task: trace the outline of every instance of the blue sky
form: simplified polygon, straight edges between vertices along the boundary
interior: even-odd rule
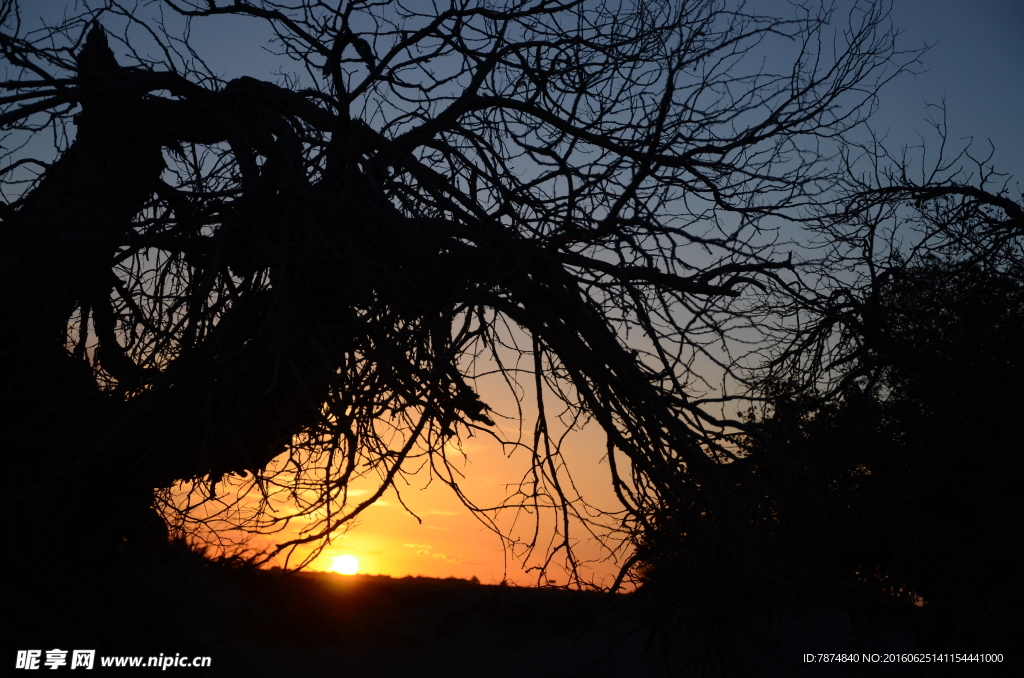
[[[901,143],[915,143],[914,131],[928,128],[923,120],[926,102],[936,104],[945,99],[950,134],[956,138],[973,136],[978,144],[990,138],[997,152],[993,160],[997,168],[1010,173],[1024,186],[1024,35],[1024,3],[1019,0],[893,0],[893,24],[903,29],[902,43],[907,49],[935,43],[923,59],[926,72],[917,76],[906,76],[891,84],[882,97],[882,105],[875,123],[878,129],[890,129],[890,138]]]
[[[1015,175],[1018,185],[1024,186],[1024,134],[1021,129],[1024,102],[1024,0],[975,0],[969,4],[959,0],[893,0],[893,22],[904,32],[900,43],[905,50],[933,44],[923,59],[924,73],[902,76],[883,91],[879,111],[872,124],[877,131],[886,135],[891,149],[918,143],[917,132],[927,132],[926,105],[945,101],[950,135],[953,139],[973,137],[978,151],[985,150],[990,139],[995,148],[994,164],[1000,170]],[[385,560],[393,573],[479,575],[486,581],[501,580],[503,561],[498,540],[489,536],[485,546],[476,533],[480,529],[460,508],[449,493],[428,496],[422,493],[415,503],[429,517],[422,528],[394,502],[384,501],[366,514],[365,524],[324,555],[329,558],[348,552],[360,554],[370,571],[385,571]],[[262,49],[265,27],[260,21],[230,18],[196,24],[193,46],[228,78],[246,75],[273,80],[280,59]],[[498,478],[477,478],[490,489],[501,487]],[[851,5],[854,0],[836,0],[840,8]],[[25,1],[26,14],[38,5]],[[472,454],[485,455],[494,451],[474,450]],[[481,462],[476,471],[488,466],[491,462]],[[380,564],[372,562],[379,554]]]
[[[928,130],[924,119],[926,103],[937,104],[945,100],[950,133],[954,138],[973,137],[981,146],[990,138],[996,149],[995,166],[1024,179],[1024,134],[1021,129],[1024,95],[1024,3],[1019,0],[892,0],[894,25],[903,31],[900,43],[905,50],[933,44],[924,58],[925,73],[905,76],[891,83],[883,92],[880,110],[873,123],[878,131],[888,132],[888,140],[896,146],[917,143],[915,132]],[[245,75],[275,80],[272,72],[280,67],[282,60],[263,49],[266,27],[262,20],[219,17],[196,22],[193,28],[193,44],[217,71],[230,78]],[[38,12],[50,14],[60,5],[56,2],[41,7],[33,2],[22,2],[23,15],[27,20]],[[836,0],[840,13],[856,0]],[[773,0],[764,9],[777,9]]]

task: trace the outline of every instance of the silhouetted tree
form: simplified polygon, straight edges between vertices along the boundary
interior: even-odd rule
[[[906,157],[897,159],[868,183],[859,183],[819,225],[834,247],[823,263],[827,283],[802,299],[804,324],[768,369],[759,391],[768,404],[760,416],[751,416],[741,461],[758,481],[749,492],[752,520],[764,524],[764,539],[805,565],[814,599],[879,619],[898,620],[918,633],[922,651],[946,646],[1019,648],[1024,641],[1024,582],[1019,565],[1024,539],[1024,505],[1015,485],[1024,468],[1024,451],[1016,422],[1022,402],[1017,385],[1024,374],[1019,348],[1024,337],[1024,261],[1021,244],[1024,210],[985,159],[974,161],[966,151],[957,158],[938,158],[939,170],[916,182],[908,176]],[[669,549],[651,543],[650,550],[680,560],[695,557],[685,542],[667,537]],[[973,160],[973,176],[956,163]]]
[[[506,506],[558,514],[551,554],[572,557],[572,519],[596,523],[561,459],[555,414],[570,426],[592,417],[608,436],[603,458],[622,506],[600,530],[617,551],[649,527],[656,509],[678,517],[689,536],[728,550],[736,578],[755,583],[790,564],[744,556],[759,535],[737,493],[727,406],[735,365],[770,333],[747,291],[789,289],[794,266],[777,245],[779,223],[801,217],[842,179],[848,138],[872,110],[878,89],[917,56],[896,52],[884,2],[854,2],[844,16],[831,6],[795,5],[790,16],[769,16],[725,2],[451,2],[426,11],[416,3],[163,2],[151,16],[114,2],[43,26],[24,26],[16,1],[2,1],[0,47],[6,70],[0,122],[5,132],[0,263],[0,437],[5,445],[4,510],[18,532],[7,543],[9,563],[45,563],[67,549],[89,554],[162,536],[152,509],[181,480],[211,498],[227,476],[262,508],[236,517],[235,526],[270,534],[296,515],[308,519],[305,531],[276,550],[325,541],[408,472],[425,469],[460,491],[446,443],[475,430],[499,435],[474,379],[493,370],[538,412],[532,436],[501,441],[532,456],[531,470]],[[285,64],[301,73],[277,81],[218,78],[188,39],[190,26],[213,17],[264,21]],[[346,492],[354,478],[377,476],[380,489],[355,503]],[[284,516],[263,510],[284,492],[298,508]],[[192,502],[178,524],[209,517]]]

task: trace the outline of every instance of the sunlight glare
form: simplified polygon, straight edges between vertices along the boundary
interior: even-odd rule
[[[359,569],[358,559],[351,555],[342,555],[333,559],[332,564],[332,571],[346,575],[353,575],[357,573]]]

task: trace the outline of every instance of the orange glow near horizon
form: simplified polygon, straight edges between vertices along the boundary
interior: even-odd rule
[[[357,558],[351,555],[346,554],[333,558],[331,571],[345,575],[353,575],[359,573],[359,563]]]
[[[514,496],[522,480],[530,478],[531,454],[519,441],[527,439],[534,414],[529,402],[522,403],[522,428],[517,418],[496,416],[498,433],[510,443],[504,447],[488,435],[467,436],[446,450],[461,494],[482,511],[479,515],[463,504],[459,497],[428,465],[418,473],[398,478],[395,486],[368,507],[344,530],[335,533],[321,553],[305,567],[309,570],[346,573],[343,557],[354,558],[359,574],[473,579],[485,584],[508,583],[521,586],[570,583],[557,558],[545,574],[539,572],[560,529],[550,508],[542,510],[539,520],[532,504],[523,505],[523,496]],[[605,511],[621,510],[609,481],[605,441],[601,428],[592,422],[566,435],[562,459],[572,473],[571,490]],[[587,582],[608,587],[615,579],[620,565],[632,554],[624,549],[613,553],[586,534],[589,527],[577,522],[572,538],[580,573]],[[258,536],[244,543],[249,551],[258,552],[299,536],[310,521],[298,518],[276,533]],[[314,553],[316,545],[311,542],[275,558],[268,564],[292,568]],[[375,477],[353,480],[346,493],[350,500],[362,501],[377,489]],[[515,402],[483,389],[482,398],[499,412],[516,412]],[[226,478],[218,486],[219,495],[231,497],[233,480]],[[520,504],[500,511],[489,510],[507,503]],[[615,519],[606,516],[603,522],[615,524]],[[529,549],[529,542],[536,538],[535,548]]]
[[[392,490],[365,510],[349,530],[332,538],[332,543],[309,566],[310,570],[333,571],[334,559],[345,553],[359,556],[360,574],[476,579],[485,584],[509,583],[523,587],[549,583],[564,585],[569,580],[556,563],[542,579],[536,569],[546,544],[543,540],[524,563],[526,552],[521,543],[532,535],[534,515],[510,509],[496,517],[497,526],[508,536],[521,540],[519,545],[510,545],[463,505],[451,488],[424,473],[398,488],[400,497]],[[495,443],[480,436],[462,440],[463,477],[459,482],[460,490],[479,507],[498,506],[509,496],[509,484],[522,478],[521,457],[508,458]],[[607,464],[599,462],[605,451],[597,427],[571,435],[575,440],[565,459],[581,472],[573,474],[577,490],[591,501],[614,509]],[[631,553],[621,553],[607,561],[608,551],[583,539],[584,527],[578,524],[576,548],[581,562],[581,572],[596,584],[608,586],[614,581],[619,566]],[[549,515],[545,516],[541,530],[555,530]],[[362,496],[367,489],[355,486],[349,492]]]

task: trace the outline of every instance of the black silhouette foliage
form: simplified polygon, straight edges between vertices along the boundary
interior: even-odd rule
[[[726,2],[451,2],[428,6],[413,2],[163,2],[152,16],[113,1],[39,28],[25,28],[17,1],[0,0],[3,150],[0,268],[0,434],[4,447],[3,508],[14,526],[3,559],[11,573],[43,572],[67,549],[102,568],[160,547],[172,529],[197,539],[232,533],[285,535],[265,558],[322,547],[403,478],[419,473],[446,484],[487,522],[501,509],[535,521],[534,536],[509,544],[540,559],[539,576],[560,559],[574,585],[587,584],[574,549],[577,533],[598,537],[627,579],[661,582],[724,636],[791,597],[850,607],[917,601],[975,604],[1007,581],[1018,513],[1002,494],[1019,449],[1011,427],[1020,314],[1016,269],[982,256],[948,256],[930,264],[862,257],[866,287],[842,288],[849,258],[795,259],[779,224],[813,230],[837,251],[862,247],[866,215],[916,202],[934,237],[1004,250],[1014,237],[1020,206],[982,181],[876,173],[868,184],[854,170],[858,135],[883,84],[913,65],[918,54],[898,52],[884,2],[794,6],[778,17]],[[189,29],[214,19],[262,22],[291,75],[224,80],[205,64]],[[451,444],[470,435],[489,435],[529,468],[499,507],[478,507],[465,495]],[[577,491],[561,448],[565,430],[597,424],[607,443],[590,455],[608,476],[619,506],[597,508]],[[774,353],[759,399],[773,404],[769,418],[742,422],[734,412],[749,396],[749,368]],[[490,378],[511,394],[515,411],[496,412],[480,385]],[[348,494],[355,480],[375,481],[366,498]]]
[[[185,37],[175,37],[168,19],[146,19],[116,2],[39,29],[24,28],[18,3],[6,0],[0,49],[10,72],[0,122],[8,131],[1,279],[4,440],[12,458],[6,493],[26,544],[46,526],[49,541],[85,549],[160,536],[152,508],[190,535],[216,524],[256,534],[274,534],[297,519],[307,526],[267,556],[325,542],[405,475],[423,470],[463,495],[446,444],[471,433],[497,435],[492,412],[475,387],[480,374],[499,375],[519,402],[528,394],[537,416],[532,436],[502,438],[507,451],[526,450],[535,462],[503,507],[534,516],[553,511],[557,530],[539,569],[564,556],[577,583],[571,528],[582,524],[622,559],[652,507],[669,502],[696,513],[709,502],[730,514],[716,388],[694,361],[734,365],[726,343],[731,333],[759,328],[743,293],[772,288],[793,270],[765,219],[790,218],[838,180],[832,161],[871,107],[876,90],[915,57],[895,52],[884,6],[864,2],[845,16],[824,8],[800,8],[789,18],[729,10],[717,3],[453,3],[430,12],[402,2],[280,5],[273,3],[162,3]],[[302,70],[304,83],[217,79],[187,39],[189,25],[213,17],[266,22],[285,61]],[[595,509],[573,491],[557,430],[592,419],[607,433],[606,457],[620,510]],[[49,159],[12,142],[39,139],[45,129],[57,140]],[[783,64],[766,66],[755,52],[776,38],[785,45]],[[347,490],[355,478],[378,478],[378,491],[352,502]],[[71,511],[96,517],[88,531],[60,519]]]

